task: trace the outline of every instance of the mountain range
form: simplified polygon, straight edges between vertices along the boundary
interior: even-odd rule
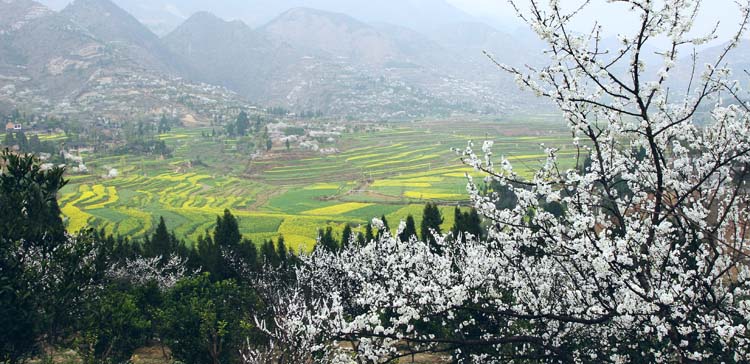
[[[481,52],[487,50],[503,63],[534,66],[544,64],[543,46],[529,33],[507,34],[464,13],[441,0],[388,0],[373,2],[334,0],[232,0],[222,1],[221,11],[241,20],[228,20],[201,10],[186,18],[182,12],[199,8],[199,0],[185,0],[176,8],[161,0],[74,0],[58,12],[31,0],[0,0],[0,108],[26,107],[49,112],[102,114],[112,118],[127,118],[140,114],[169,112],[207,118],[219,108],[253,103],[271,106],[281,106],[294,111],[321,111],[329,116],[371,118],[419,117],[457,113],[516,113],[531,108],[538,111],[541,103],[530,94],[519,92],[512,78],[498,70]],[[165,35],[157,36],[148,18],[169,19],[168,12],[179,18],[179,24]],[[252,19],[271,19],[257,27],[247,24]],[[117,5],[127,4],[128,11]]]

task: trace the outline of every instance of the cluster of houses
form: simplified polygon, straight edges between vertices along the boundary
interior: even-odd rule
[[[5,126],[5,131],[8,132],[14,132],[21,131],[23,130],[23,126],[21,123],[17,123],[9,121],[8,121]]]

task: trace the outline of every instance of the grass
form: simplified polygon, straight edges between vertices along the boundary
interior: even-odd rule
[[[435,201],[443,204],[444,230],[452,228],[453,206],[466,204],[466,173],[478,178],[484,175],[462,164],[451,148],[463,149],[472,139],[478,147],[485,138],[495,140],[494,155],[509,158],[518,174],[529,177],[545,158],[541,142],[548,146],[559,146],[563,168],[573,167],[574,151],[564,130],[550,124],[547,118],[530,118],[464,123],[459,120],[444,122],[431,121],[388,125],[380,131],[345,134],[336,146],[342,153],[324,156],[314,152],[277,150],[261,159],[253,160],[231,148],[231,144],[201,136],[210,133],[208,128],[182,129],[158,136],[174,150],[173,157],[165,160],[150,157],[86,155],[85,160],[91,175],[68,176],[72,182],[61,191],[59,200],[71,231],[77,231],[89,225],[105,228],[108,232],[137,238],[151,232],[159,216],[163,216],[169,226],[179,237],[191,242],[212,228],[218,215],[228,208],[237,216],[242,233],[257,243],[283,235],[291,248],[307,250],[314,245],[318,229],[331,225],[338,234],[346,223],[352,223],[357,231],[373,217],[385,215],[393,228],[410,213],[419,221],[424,202]],[[107,168],[117,168],[120,173],[117,178],[105,179]],[[188,162],[199,158],[204,164],[190,168]]]

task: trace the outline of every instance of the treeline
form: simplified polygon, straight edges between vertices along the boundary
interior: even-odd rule
[[[11,149],[15,150],[21,153],[25,153],[34,154],[38,156],[43,153],[49,154],[52,157],[57,157],[58,161],[63,162],[59,157],[59,149],[56,143],[48,141],[41,141],[38,135],[33,134],[29,137],[22,131],[6,131],[5,135],[2,141],[2,146]]]
[[[191,244],[177,238],[161,217],[153,232],[140,241],[108,235],[102,230],[87,230],[75,236],[67,234],[56,196],[66,182],[61,168],[42,170],[34,156],[21,155],[5,150],[0,156],[0,207],[5,212],[0,224],[0,328],[0,363],[18,363],[30,358],[43,357],[45,347],[73,348],[86,363],[112,363],[128,361],[135,349],[146,346],[161,346],[165,355],[186,364],[219,363],[237,363],[241,361],[238,349],[247,345],[267,346],[269,338],[256,327],[256,318],[273,323],[273,294],[294,281],[294,270],[300,260],[287,245],[283,237],[258,243],[242,236],[237,218],[228,210],[217,217],[215,226]],[[421,225],[417,227],[412,215],[397,229],[389,226],[385,216],[364,227],[364,231],[355,233],[350,225],[346,225],[339,236],[331,228],[321,229],[317,249],[339,250],[351,244],[363,244],[389,231],[406,241],[412,238],[431,239],[433,233],[440,233],[443,220],[437,205],[429,204],[424,207]],[[482,234],[481,223],[474,210],[464,211],[456,207],[454,233],[467,232],[478,236]]]

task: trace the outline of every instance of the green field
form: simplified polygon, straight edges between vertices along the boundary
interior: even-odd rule
[[[110,233],[138,237],[152,230],[161,215],[180,238],[191,241],[213,227],[217,215],[229,208],[239,218],[242,233],[257,242],[283,234],[292,248],[308,249],[314,244],[318,228],[330,225],[339,233],[345,223],[364,224],[373,217],[385,215],[393,227],[410,213],[419,221],[425,201],[437,201],[443,208],[445,230],[452,226],[453,207],[466,201],[466,173],[477,173],[462,165],[452,148],[464,148],[469,141],[495,140],[494,152],[513,161],[515,169],[527,173],[539,166],[544,156],[540,143],[560,147],[564,162],[572,166],[573,150],[562,124],[548,119],[526,118],[508,120],[424,122],[389,124],[376,131],[346,133],[333,146],[341,152],[330,155],[275,146],[271,152],[256,160],[235,150],[236,141],[216,141],[201,136],[211,128],[180,129],[160,136],[174,151],[172,159],[159,159],[154,157],[82,155],[91,174],[72,177],[59,198],[71,232],[89,225],[105,228]],[[104,178],[111,167],[119,170],[116,178]],[[201,164],[191,165],[190,161],[200,159]]]

